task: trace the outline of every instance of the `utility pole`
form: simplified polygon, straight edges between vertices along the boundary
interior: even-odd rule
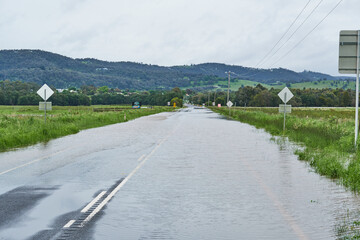
[[[229,95],[230,81],[230,76],[231,72],[229,71],[224,73],[228,74],[228,83],[227,98],[227,102],[225,103],[229,102]]]
[[[230,85],[230,75],[232,74],[236,74],[230,71],[228,71],[224,73],[228,74],[228,87],[227,96],[227,100],[226,105],[228,103],[230,99],[229,99]]]
[[[211,105],[209,104],[210,102],[210,92],[208,92],[208,107]]]

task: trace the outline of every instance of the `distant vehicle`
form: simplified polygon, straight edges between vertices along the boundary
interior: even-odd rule
[[[135,109],[140,109],[142,104],[140,103],[142,102],[132,102],[132,108]]]

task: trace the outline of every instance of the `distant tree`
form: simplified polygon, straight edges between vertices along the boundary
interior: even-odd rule
[[[93,85],[82,85],[81,88],[80,87],[82,93],[88,95],[94,95],[96,92],[96,87]]]
[[[107,86],[103,86],[101,87],[100,87],[96,90],[100,93],[105,93],[109,92],[109,87]]]
[[[180,88],[178,87],[176,87],[172,89],[172,91],[178,94],[182,94],[182,92]]]
[[[223,107],[225,104],[225,98],[223,97],[217,97],[215,101],[215,103],[216,105],[221,104]]]
[[[174,97],[176,98],[171,99],[170,103],[172,107],[174,104],[175,102],[177,107],[182,107],[183,106],[183,102],[181,98],[180,100],[178,97]]]
[[[273,103],[273,97],[271,93],[267,90],[263,90],[254,96],[254,97],[250,103],[251,106],[263,107],[267,107],[275,105]]]

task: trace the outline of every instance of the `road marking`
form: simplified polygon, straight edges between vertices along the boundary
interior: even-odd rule
[[[92,200],[86,207],[81,210],[82,213],[84,213],[88,211],[102,196],[106,193],[106,191],[102,191],[99,195]]]
[[[143,160],[143,158],[147,155],[143,154],[137,161],[139,162]]]
[[[63,228],[68,228],[77,220],[71,220],[65,225],[64,226]]]
[[[250,165],[248,161],[243,161],[243,162],[248,169],[249,171],[247,172],[251,172],[253,176],[265,192],[269,199],[273,202],[274,206],[278,208],[278,210],[286,222],[287,222],[299,239],[303,240],[307,240],[309,239],[296,222],[296,221],[291,215],[285,208],[277,196],[263,180],[256,170]]]
[[[116,187],[90,214],[90,215],[84,219],[80,226],[82,227],[88,222],[105,206],[111,199],[126,183],[144,164],[156,151],[167,139],[171,134],[167,136],[159,142],[153,150],[147,155],[142,155],[138,160],[139,162],[142,158],[143,159],[133,171]]]
[[[0,172],[0,175],[2,175],[24,167],[40,161],[45,159],[56,155],[63,152],[69,149],[66,149],[59,151],[55,153],[48,155],[45,156],[40,158],[18,166],[7,170],[2,172]]]

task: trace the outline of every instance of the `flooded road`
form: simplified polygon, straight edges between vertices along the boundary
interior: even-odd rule
[[[78,134],[51,141],[45,145],[41,144],[25,149],[0,154],[0,239],[234,239],[338,239],[342,237],[343,223],[359,220],[360,198],[330,180],[317,175],[303,162],[299,161],[293,153],[295,146],[280,138],[275,138],[263,131],[246,124],[225,119],[209,110],[189,108],[175,113],[163,113],[120,124],[83,131]]]

